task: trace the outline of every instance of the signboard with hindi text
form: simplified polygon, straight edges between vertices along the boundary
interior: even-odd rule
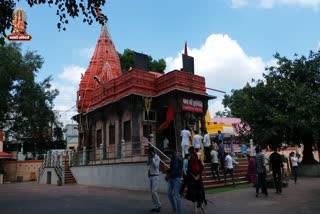
[[[201,100],[185,97],[184,97],[182,101],[182,110],[185,111],[201,113],[203,113],[203,102]]]

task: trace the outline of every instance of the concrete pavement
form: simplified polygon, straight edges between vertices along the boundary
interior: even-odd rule
[[[150,193],[146,192],[119,190],[105,188],[76,185],[59,186],[49,185],[42,185],[34,183],[16,183],[0,185],[0,214],[48,214],[89,214],[93,213],[118,214],[123,214],[127,213],[134,214],[138,214],[149,213],[151,206]],[[301,178],[295,186],[291,181],[289,187],[283,189],[283,195],[276,195],[273,189],[269,189],[269,196],[256,198],[254,188],[245,189],[216,194],[207,194],[207,198],[214,203],[206,206],[206,213],[215,213],[234,214],[238,213],[253,214],[273,214],[282,213],[299,214],[320,213],[320,178]],[[159,194],[163,204],[161,213],[171,213],[171,209],[166,194]],[[192,203],[183,198],[183,213],[193,213]]]

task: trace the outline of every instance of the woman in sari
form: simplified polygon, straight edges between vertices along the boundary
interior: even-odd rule
[[[198,154],[194,151],[190,151],[189,153],[190,157],[188,164],[187,177],[188,175],[188,185],[187,183],[188,189],[185,198],[188,200],[192,201],[194,204],[194,209],[195,213],[197,212],[197,208],[201,208],[202,212],[203,213],[204,213],[204,209],[203,208],[206,203],[202,178],[202,173],[204,168],[201,162],[198,158]]]
[[[254,156],[250,155],[248,155],[248,181],[254,184],[255,184],[256,180],[256,161]]]

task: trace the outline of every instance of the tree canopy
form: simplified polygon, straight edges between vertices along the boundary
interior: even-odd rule
[[[34,51],[28,51],[22,55],[21,45],[14,43],[0,46],[0,129],[5,130],[6,143],[26,142],[26,147],[32,143],[33,150],[41,153],[53,147],[53,140],[62,140],[61,133],[60,134],[54,129],[58,129],[61,125],[58,121],[55,113],[53,110],[53,101],[59,93],[58,90],[52,90],[50,82],[52,77],[45,78],[42,82],[36,82],[35,78],[42,66],[43,62],[43,58]]]
[[[119,55],[122,71],[122,73],[124,73],[128,71],[130,67],[134,68],[134,61],[133,59],[134,51],[130,49],[125,49],[123,53],[124,54],[118,53]],[[164,71],[166,67],[166,63],[164,59],[154,60],[149,54],[148,56],[148,70],[160,73],[164,73]]]
[[[220,110],[215,113],[215,116],[218,117],[229,117],[227,118],[232,117],[231,112],[231,111],[225,108],[223,111],[220,111]]]
[[[16,0],[1,0],[0,3],[0,44],[4,44],[4,40],[6,36],[5,30],[11,29],[12,25],[12,15],[18,1],[24,1],[31,7],[38,5],[47,5],[54,10],[56,10],[56,14],[59,18],[57,25],[57,29],[67,30],[65,25],[69,23],[69,18],[78,18],[82,13],[83,22],[91,25],[94,20],[101,23],[108,19],[101,11],[100,6],[103,6],[107,0],[87,0],[89,1],[82,0],[78,1],[74,0]]]
[[[223,104],[231,109],[232,115],[241,118],[244,123],[250,127],[250,131],[243,134],[252,138],[260,144],[269,145],[279,145],[283,143],[290,145],[304,145],[304,154],[303,163],[313,163],[312,146],[319,142],[320,119],[320,51],[315,53],[311,51],[308,57],[295,55],[293,60],[276,54],[277,65],[267,68],[264,75],[264,79],[252,81],[252,85],[248,84],[243,88],[238,90],[233,90],[231,95],[225,95]]]

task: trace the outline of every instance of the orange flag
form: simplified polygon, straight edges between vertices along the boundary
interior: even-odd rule
[[[159,129],[162,130],[160,129],[164,129],[168,128],[168,126],[170,123],[171,122],[174,120],[174,112],[173,105],[171,102],[168,108],[166,117],[166,121],[162,124],[161,125]]]

